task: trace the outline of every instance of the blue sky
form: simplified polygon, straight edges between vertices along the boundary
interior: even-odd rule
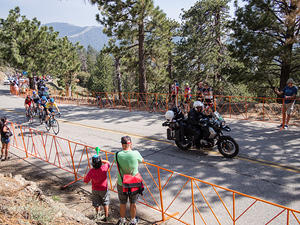
[[[21,10],[21,15],[25,15],[27,18],[31,19],[35,17],[44,24],[52,22],[64,22],[80,26],[88,26],[99,25],[95,20],[95,16],[98,11],[96,6],[91,6],[87,1],[83,0],[0,0],[0,18],[6,18],[8,14],[9,10],[15,8],[15,6],[19,6]],[[197,0],[154,0],[155,5],[160,7],[167,15],[170,18],[175,19],[179,22],[179,16],[183,7],[186,10],[190,8]]]

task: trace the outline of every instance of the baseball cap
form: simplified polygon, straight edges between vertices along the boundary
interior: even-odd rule
[[[124,144],[131,144],[131,138],[128,136],[123,136],[121,139],[121,143]]]

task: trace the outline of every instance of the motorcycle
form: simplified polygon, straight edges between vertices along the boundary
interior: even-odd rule
[[[231,128],[226,125],[225,121],[220,114],[215,110],[209,118],[201,119],[198,123],[208,128],[209,134],[209,138],[202,138],[200,141],[200,148],[212,148],[215,146],[217,146],[219,152],[226,158],[232,158],[236,156],[239,152],[239,146],[235,140],[230,136],[224,135],[222,131],[230,132]],[[188,123],[187,119],[185,119],[180,115],[175,115],[173,111],[170,110],[166,112],[166,119],[168,120],[161,125],[168,127],[167,132],[167,140],[174,140],[177,147],[183,150],[188,150],[192,147],[196,145],[194,135]]]

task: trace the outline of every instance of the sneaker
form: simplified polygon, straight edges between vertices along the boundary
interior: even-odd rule
[[[126,221],[126,219],[124,218],[120,218],[117,223],[116,225],[125,225]]]
[[[109,222],[109,217],[104,217],[102,220],[102,222]]]
[[[104,214],[99,213],[98,216],[98,220],[103,220],[107,217],[104,216],[106,215]]]
[[[137,225],[138,223],[138,218],[137,217],[133,219],[132,219],[129,224],[130,225]]]
[[[281,124],[277,127],[280,128],[282,127],[282,124]]]
[[[98,213],[96,213],[93,218],[93,220],[97,221],[98,219]]]

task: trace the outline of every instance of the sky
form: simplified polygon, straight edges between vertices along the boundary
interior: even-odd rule
[[[43,24],[54,22],[64,22],[79,26],[94,26],[99,24],[95,19],[95,15],[99,12],[96,6],[91,6],[87,0],[0,0],[0,18],[7,18],[10,9],[13,9],[17,6],[19,6],[21,11],[21,15],[25,15],[29,19],[36,17]],[[188,10],[198,0],[154,0],[155,6],[159,6],[167,15],[167,17],[180,21],[180,15],[182,8]]]

